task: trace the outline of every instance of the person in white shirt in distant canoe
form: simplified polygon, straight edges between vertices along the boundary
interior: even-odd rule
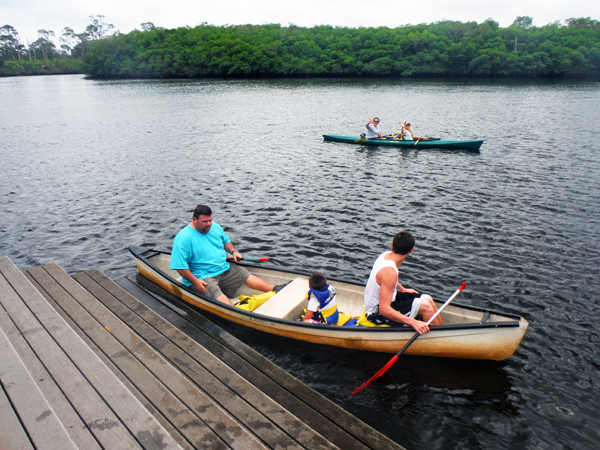
[[[401,126],[401,132],[394,135],[393,140],[409,140],[407,141],[416,140],[431,140],[423,136],[419,137],[415,139],[412,131],[410,127],[410,122],[402,123],[404,122],[398,122]]]
[[[367,132],[365,135],[366,140],[367,139],[383,139],[383,135],[378,131],[379,118],[375,117],[366,124]]]

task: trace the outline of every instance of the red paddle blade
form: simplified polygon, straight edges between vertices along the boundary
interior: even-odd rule
[[[269,261],[269,258],[258,258],[258,261]]]
[[[398,357],[397,355],[393,355],[395,356],[381,369],[370,379],[354,391],[352,392],[351,396],[357,395],[359,393],[363,390],[374,381],[381,376],[397,361]]]

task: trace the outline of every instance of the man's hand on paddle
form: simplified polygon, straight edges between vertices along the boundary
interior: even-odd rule
[[[235,262],[237,263],[238,262],[243,258],[240,252],[236,251],[235,250],[232,254],[232,258],[233,257]]]

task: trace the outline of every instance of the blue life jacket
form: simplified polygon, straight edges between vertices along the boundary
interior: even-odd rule
[[[319,306],[320,314],[324,322],[331,324],[337,324],[339,317],[339,313],[335,299],[336,294],[334,288],[328,283],[322,290],[310,289],[307,294],[307,299],[310,299],[311,293],[319,302]]]
[[[328,309],[328,305],[334,298],[336,294],[332,287],[331,291],[330,289],[331,285],[328,283],[322,290],[310,289],[308,293],[308,299],[312,293],[316,297],[319,302],[321,311]]]

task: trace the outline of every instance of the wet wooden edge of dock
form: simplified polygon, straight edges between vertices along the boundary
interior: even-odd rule
[[[10,259],[3,257],[0,261],[0,325],[8,339],[0,340],[0,352],[16,366],[19,359],[39,390],[37,398],[50,404],[48,424],[53,422],[58,443],[56,448],[94,448],[199,448],[396,449],[401,447],[304,384],[185,304],[177,303],[169,295],[138,275],[120,278],[115,282],[96,269],[70,276],[55,264],[28,269],[19,278]],[[7,374],[0,368],[0,428],[13,430],[12,442],[36,442],[34,428],[22,415],[22,405],[14,405],[15,385],[10,376],[25,379],[16,369]],[[22,389],[32,393],[36,390],[31,385]]]

